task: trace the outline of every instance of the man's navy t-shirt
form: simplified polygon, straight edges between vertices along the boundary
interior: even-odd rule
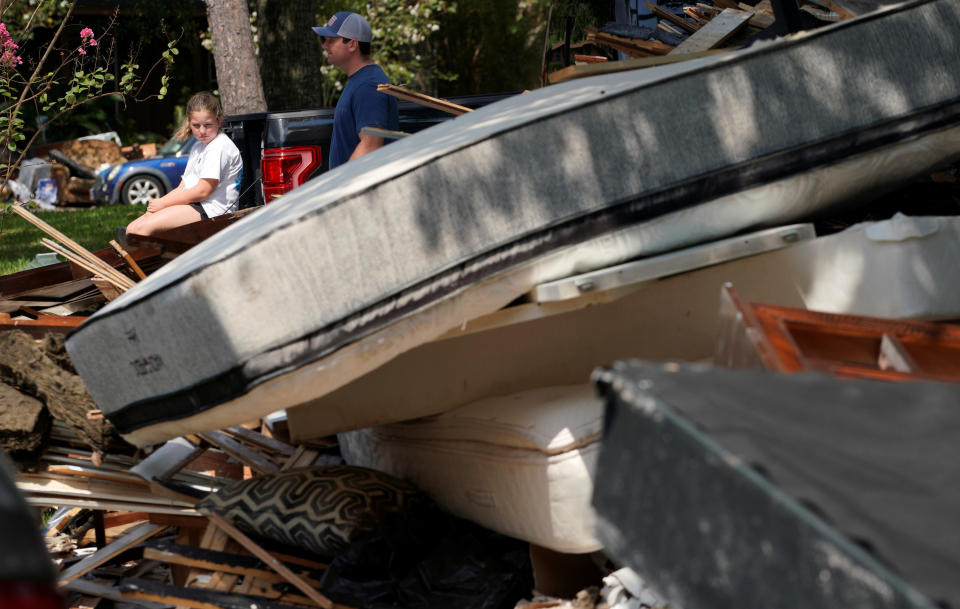
[[[334,121],[329,163],[330,170],[344,163],[350,158],[359,141],[359,132],[363,127],[371,126],[394,130],[399,130],[398,106],[396,98],[376,90],[378,84],[390,84],[389,79],[378,65],[372,64],[363,67],[350,76],[335,109]]]

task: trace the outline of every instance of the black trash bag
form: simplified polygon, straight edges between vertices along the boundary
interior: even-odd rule
[[[321,590],[335,602],[374,609],[393,607],[424,609],[512,609],[518,601],[528,596],[534,584],[528,544],[499,534],[445,513],[434,507],[424,507],[353,543],[328,566],[321,583]]]

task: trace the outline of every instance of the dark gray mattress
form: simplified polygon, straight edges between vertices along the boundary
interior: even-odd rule
[[[594,375],[608,403],[594,500],[601,522],[599,534],[608,551],[650,579],[671,600],[685,607],[899,607],[960,606],[960,385],[936,383],[892,383],[842,380],[814,374],[787,376],[764,372],[619,361]]]

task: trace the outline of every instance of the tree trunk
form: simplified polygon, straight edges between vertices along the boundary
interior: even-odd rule
[[[316,2],[309,0],[258,0],[259,49],[263,70],[261,74],[265,95],[271,110],[281,110],[315,108],[322,106],[321,67],[324,61],[319,38],[310,27],[317,25]]]
[[[264,97],[250,26],[250,18],[246,0],[206,0],[208,19],[212,35],[215,65],[223,110],[226,115],[241,114],[266,111],[267,107]]]

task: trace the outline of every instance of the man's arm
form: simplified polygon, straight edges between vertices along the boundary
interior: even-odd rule
[[[347,161],[352,160],[369,153],[383,146],[384,144],[384,138],[364,133],[362,132],[358,134],[360,141]]]

